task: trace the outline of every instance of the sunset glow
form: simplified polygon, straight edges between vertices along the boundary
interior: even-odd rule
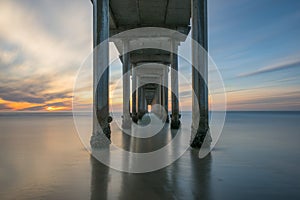
[[[69,110],[72,108],[64,107],[60,107],[50,106],[45,108],[47,109],[45,110],[50,111],[64,111]]]
[[[90,1],[74,1],[71,6],[63,6],[62,1],[29,1],[12,0],[8,1],[0,1],[1,10],[0,15],[0,111],[67,111],[72,109],[73,84],[76,79],[77,70],[92,51],[92,6]],[[245,4],[241,3],[217,0],[209,3],[209,54],[216,64],[223,78],[227,96],[228,110],[300,110],[299,100],[300,96],[300,45],[299,41],[300,29],[299,25],[300,17],[297,7],[283,1],[279,1],[275,4],[281,9],[280,14],[275,6],[270,8],[267,2],[260,3],[249,1]],[[120,66],[111,67],[110,104],[114,109],[120,110],[122,106],[122,88],[117,86],[118,77],[122,72]],[[82,107],[91,104],[91,95],[87,89],[80,94]],[[180,100],[180,106],[184,109],[191,109],[191,99],[185,98]],[[248,4],[254,7],[257,14],[249,13]],[[183,93],[187,91],[186,87],[180,84],[179,90]],[[116,54],[116,49],[110,49],[110,54]],[[214,98],[214,103],[218,104],[218,98]],[[183,66],[179,71],[186,70]],[[268,7],[268,17],[265,11]]]

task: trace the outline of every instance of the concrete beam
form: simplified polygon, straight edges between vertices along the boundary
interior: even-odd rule
[[[137,4],[136,8],[137,6],[136,12],[137,10],[137,17],[138,15],[137,24],[140,25],[141,24],[141,20],[140,7],[140,0],[136,0],[136,6]]]
[[[170,35],[170,32],[166,31],[161,32],[157,32],[157,29],[149,30],[146,32],[138,32],[137,31],[135,35],[131,35],[133,34],[131,31],[130,35],[126,35],[126,37],[131,39],[133,40],[137,38],[155,38],[164,37],[168,38],[173,37],[177,37],[178,42],[179,41],[185,41],[191,29],[190,26],[182,25],[179,24],[173,25],[157,24],[145,25],[139,24],[141,25],[131,25],[121,26],[119,25],[117,29],[110,29],[110,36],[113,36],[119,33],[132,29],[134,29],[146,27],[159,27],[177,31],[178,32],[182,34],[174,34]]]
[[[134,54],[132,55],[131,56],[131,62],[135,64],[144,63],[157,63],[170,64],[170,55],[154,55],[144,54],[142,55]]]
[[[110,29],[117,29],[118,27],[118,25],[113,12],[111,8],[111,6],[109,7],[110,11],[109,13],[111,14],[109,14],[110,18]]]

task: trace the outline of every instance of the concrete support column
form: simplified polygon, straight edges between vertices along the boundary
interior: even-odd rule
[[[136,105],[136,99],[137,89],[136,91],[137,87],[137,81],[136,77],[135,66],[132,66],[132,116],[135,116],[137,114]]]
[[[163,105],[163,103],[161,102],[163,102],[162,87],[161,85],[162,81],[162,76],[160,76],[160,83],[157,88],[158,92],[157,90],[158,94],[158,103],[159,105]]]
[[[143,106],[143,111],[146,112],[147,111],[147,107],[146,94],[145,87],[142,88],[142,92]]]
[[[157,86],[155,90],[155,98],[154,96],[155,100],[155,104],[160,104],[160,99],[159,90],[159,86]]]
[[[141,83],[141,78],[142,77],[138,76],[138,117],[140,120],[145,112],[145,100],[144,89]]]
[[[137,96],[138,110],[137,112],[140,112],[142,104],[141,99],[141,92],[142,92],[140,76],[137,76],[137,86],[138,90],[137,88],[138,91]]]
[[[130,72],[129,74],[130,66],[130,60],[129,45],[129,41],[127,40],[123,40],[123,56],[122,54],[123,62],[123,117],[122,124],[123,128],[129,128],[131,127],[130,112]]]
[[[163,101],[164,103],[163,97],[163,93],[162,80],[163,82],[162,78],[162,74],[160,77],[160,86],[159,84],[157,88],[158,98],[158,104],[161,106],[163,106]],[[160,108],[158,114],[159,115],[162,120],[162,111]]]
[[[167,68],[165,68],[164,71],[163,79],[164,81],[164,85],[163,92],[164,100],[163,104],[166,112],[166,123],[169,123],[168,107],[168,73],[169,69]]]
[[[101,136],[102,130],[106,137],[110,139],[110,123],[112,119],[109,115],[109,66],[108,68],[109,60],[109,46],[108,42],[109,34],[109,0],[93,0],[93,44],[94,48],[93,61],[93,93],[94,91],[93,100],[93,134],[90,142],[93,149],[94,148],[98,148],[102,146],[103,142],[102,135]],[[97,45],[101,44],[101,46]]]
[[[193,130],[191,143],[191,147],[200,148],[209,129],[208,122],[208,89],[207,85],[208,75],[208,64],[207,59],[208,41],[207,18],[207,0],[192,0],[192,38],[201,45],[203,49],[193,43],[192,48],[192,62],[193,66],[192,73],[192,84],[195,94],[196,98],[195,100],[193,95],[193,119],[192,126]],[[199,106],[199,110],[195,109]]]
[[[140,115],[140,119],[146,112],[146,105],[145,92],[145,88],[146,87],[142,86],[141,91],[141,110],[139,111]]]
[[[178,96],[179,98],[178,91],[178,57],[177,53],[178,51],[178,47],[175,40],[172,39],[172,52],[174,53],[171,53],[171,66],[173,70],[171,72],[171,80],[172,98],[172,109],[171,128],[173,129],[177,129],[180,127],[179,112],[179,107]]]
[[[161,84],[160,88],[161,102],[160,104],[163,108],[164,106],[164,86],[162,85]]]
[[[135,66],[133,66],[132,71],[132,92],[133,90],[132,95],[132,121],[136,123],[137,123],[138,120],[137,109],[138,111],[137,106],[137,95],[139,90],[138,89],[138,84],[137,79],[136,70]]]

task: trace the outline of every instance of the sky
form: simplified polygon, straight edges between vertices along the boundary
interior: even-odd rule
[[[92,50],[92,3],[88,0],[0,0],[0,111],[68,111],[72,110],[73,87],[77,72],[80,67]],[[300,11],[300,0],[262,0],[258,1],[248,0],[209,0],[208,8],[209,30],[209,53],[219,69],[224,81],[227,98],[227,110],[300,110]],[[117,68],[112,70],[112,74],[117,73],[121,70]]]

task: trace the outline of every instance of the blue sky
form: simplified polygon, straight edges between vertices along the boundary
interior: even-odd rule
[[[222,73],[228,94],[229,108],[247,110],[268,110],[272,109],[277,110],[299,110],[300,68],[300,28],[299,24],[300,20],[300,2],[296,0],[263,0],[259,1],[247,0],[230,0],[228,1],[214,0],[209,2],[209,25],[210,29],[209,34],[209,40],[210,54],[216,63]]]
[[[262,0],[258,1],[248,0],[209,0],[209,53],[221,71],[227,92],[229,110],[300,110],[300,25],[300,0]],[[89,0],[1,0],[0,5],[0,111],[23,110],[71,110],[71,104],[73,83],[77,71],[84,59],[88,56],[92,49],[92,6]]]

